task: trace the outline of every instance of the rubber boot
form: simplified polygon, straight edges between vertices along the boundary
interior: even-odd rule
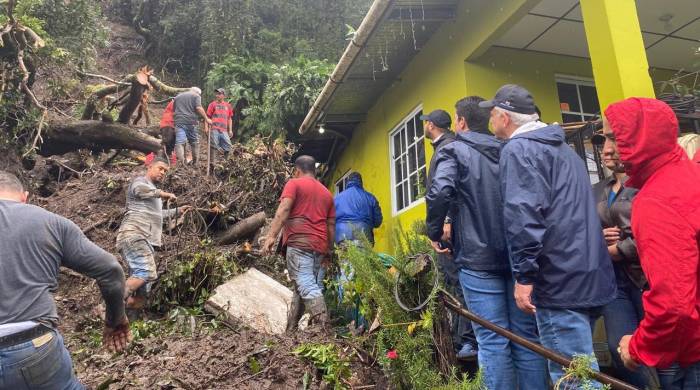
[[[211,173],[214,174],[214,169],[216,165],[217,155],[216,156],[217,150],[217,149],[213,147],[211,147],[209,152],[210,154],[210,165],[209,163]]]
[[[191,144],[192,152],[192,164],[195,165],[196,165],[199,160],[199,153],[200,155],[199,144],[197,143],[193,143],[195,144]]]
[[[175,149],[177,164],[184,165],[186,165],[185,148],[184,144],[179,144],[175,146]]]
[[[296,290],[296,287],[294,287],[294,292],[290,306],[288,314],[286,332],[292,332],[297,329],[297,325],[304,311],[304,306],[301,297]]]
[[[324,328],[328,326],[330,322],[326,304],[323,296],[309,299],[304,299],[304,303],[309,314],[311,323],[320,324]]]

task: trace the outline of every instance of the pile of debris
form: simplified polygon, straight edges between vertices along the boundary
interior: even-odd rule
[[[244,145],[238,144],[211,176],[205,176],[203,166],[177,166],[159,187],[178,196],[177,206],[190,205],[195,208],[177,220],[170,221],[164,230],[163,245],[156,255],[160,278],[153,287],[150,309],[143,320],[132,323],[132,331],[136,339],[130,349],[123,355],[111,356],[100,348],[99,291],[93,281],[71,272],[63,272],[56,296],[62,321],[60,328],[73,355],[79,378],[91,388],[182,388],[187,389],[264,387],[297,387],[304,381],[318,384],[314,370],[291,352],[302,343],[338,342],[333,335],[324,332],[283,335],[279,332],[286,327],[286,317],[278,312],[291,293],[283,259],[278,256],[260,256],[257,240],[266,232],[263,227],[274,213],[283,186],[291,174],[290,161],[295,149],[285,143],[257,138]],[[70,219],[80,226],[88,237],[106,250],[116,255],[116,234],[124,212],[126,191],[131,179],[143,171],[142,156],[115,159],[106,165],[101,160],[86,168],[60,160],[44,161],[45,165],[62,167],[63,178],[51,195],[34,201],[47,209]],[[359,384],[384,382],[381,372],[358,362],[352,364]],[[257,307],[265,318],[237,315],[226,295],[232,290],[241,313]],[[271,296],[277,310],[260,303]],[[276,291],[276,295],[263,293],[260,286]],[[204,312],[204,308],[220,314],[213,316]],[[257,289],[257,295],[249,291],[250,285]],[[352,352],[346,344],[343,349]]]

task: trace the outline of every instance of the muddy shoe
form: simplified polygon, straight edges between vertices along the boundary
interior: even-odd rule
[[[135,321],[142,319],[143,315],[143,309],[138,309],[128,308],[125,310],[128,319],[131,324]]]
[[[326,304],[323,296],[315,298],[309,299],[305,299],[304,301],[307,311],[310,316],[310,320],[312,324],[318,324],[325,328],[326,327],[330,326],[330,319],[328,313]]]

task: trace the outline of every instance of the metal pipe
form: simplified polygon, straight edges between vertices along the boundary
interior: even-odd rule
[[[508,339],[513,342],[522,346],[548,359],[565,367],[570,366],[571,360],[541,345],[528,340],[482,318],[465,309],[455,298],[444,290],[440,290],[444,302],[446,306],[458,314]],[[627,383],[597,371],[592,371],[592,375],[595,380],[603,384],[607,384],[616,390],[639,390],[639,389]]]
[[[393,3],[393,0],[375,0],[367,13],[360,26],[356,31],[355,35],[348,45],[321,92],[311,107],[299,129],[299,134],[305,134],[315,123],[325,109],[327,105],[338,86],[345,78],[350,68],[357,58],[359,53],[365,46]]]

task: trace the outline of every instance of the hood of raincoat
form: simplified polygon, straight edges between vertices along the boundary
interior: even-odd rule
[[[457,139],[467,144],[482,155],[491,162],[498,164],[500,156],[500,151],[503,145],[503,143],[494,137],[494,136],[472,131],[457,134]]]
[[[553,124],[540,128],[515,135],[513,138],[523,138],[528,139],[539,142],[544,144],[553,145],[557,145],[561,144],[565,142],[565,135],[563,129],[558,124]]]
[[[361,180],[357,176],[351,175],[347,180],[346,184],[346,188],[355,187],[361,189],[363,189],[363,185]]]
[[[655,99],[647,98],[630,98],[611,104],[605,111],[605,115],[615,136],[620,158],[630,179],[624,184],[629,187],[641,188],[650,176],[661,167],[669,163],[688,158],[677,142],[678,128],[678,122],[672,109],[665,103]]]

